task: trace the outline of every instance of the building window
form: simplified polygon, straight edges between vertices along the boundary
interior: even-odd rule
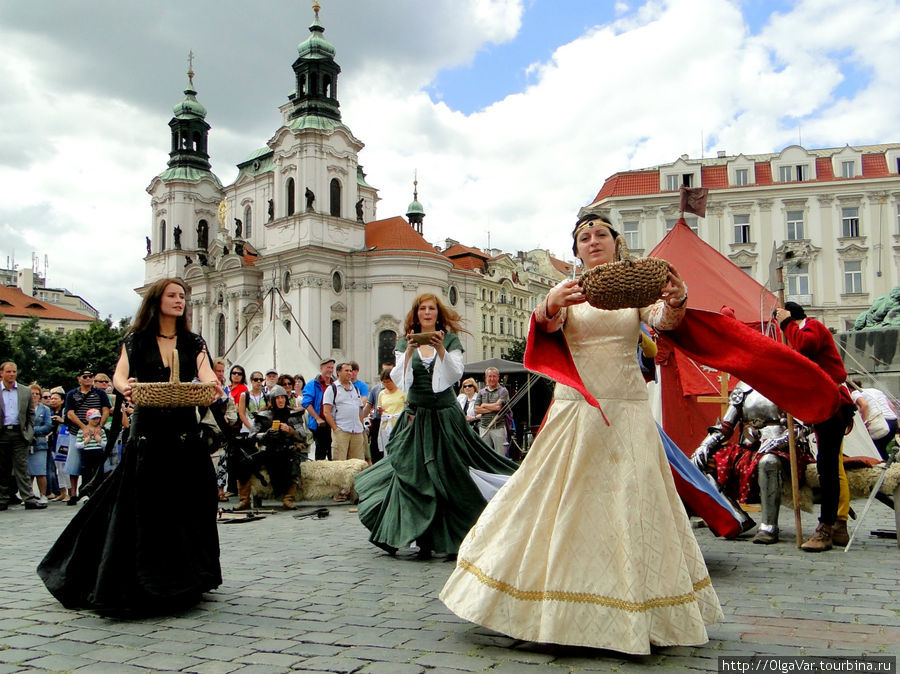
[[[733,243],[738,244],[751,243],[750,233],[749,214],[737,214],[733,216],[734,228],[734,238]]]
[[[487,330],[487,316],[484,314],[482,314],[482,332],[486,332]]]
[[[286,185],[286,202],[287,206],[286,211],[286,215],[290,216],[294,214],[295,210],[295,182],[293,178],[288,178]]]
[[[786,216],[787,240],[799,240],[804,239],[804,232],[803,211],[787,211]]]
[[[490,333],[494,333],[494,318],[492,315],[490,318]]]
[[[666,175],[666,191],[678,191],[680,185],[679,181],[679,177],[676,173],[672,175]]]
[[[330,215],[337,217],[341,217],[341,185],[339,179],[333,178],[330,182]]]
[[[745,186],[749,185],[749,169],[735,169],[735,185],[740,186]]]
[[[623,223],[623,234],[625,242],[628,248],[632,250],[636,250],[641,248],[637,221],[627,221]]]
[[[492,304],[494,301],[494,295],[492,289],[489,293],[489,300]]]
[[[458,292],[455,286],[451,286],[449,290],[449,299],[451,306],[455,306],[458,301]]]
[[[225,352],[225,330],[226,322],[224,313],[219,313],[217,320],[217,327],[216,331],[217,339],[217,348],[216,352],[219,357],[223,357]]]
[[[291,320],[287,319],[286,318],[283,322],[284,327],[289,334],[291,333]]]
[[[792,166],[788,165],[779,167],[779,182],[803,181],[808,179],[808,167],[805,165],[800,165]]]
[[[288,293],[290,289],[291,274],[290,271],[285,271],[283,275],[282,282],[282,293]]]
[[[486,299],[486,290],[483,288],[482,287],[481,296],[482,301],[485,301]]]
[[[855,161],[843,161],[841,164],[841,172],[842,178],[855,178]]]
[[[842,209],[842,237],[847,238],[859,237],[859,211],[858,207],[847,207]]]
[[[900,205],[898,205],[897,208],[897,232],[899,236],[900,234]]]
[[[496,347],[492,346],[490,348],[490,357],[493,358],[495,357],[495,348]]]
[[[798,165],[794,168],[796,168],[796,181],[803,181],[808,180],[808,171],[806,165]]]
[[[248,204],[244,210],[243,231],[243,237],[249,239],[251,235],[252,231],[252,213],[251,208]]]
[[[780,166],[779,169],[779,182],[785,183],[792,181],[792,166]]]
[[[863,292],[862,287],[862,261],[858,260],[849,260],[844,262],[844,292],[847,294],[858,294]]]
[[[753,267],[751,266],[741,266],[743,267],[739,267],[739,269],[749,276],[753,277]]]
[[[687,225],[693,232],[699,236],[699,232],[698,219],[695,217],[689,216],[684,218]],[[666,220],[666,231],[667,233],[673,229],[679,218],[670,218]]]
[[[393,364],[395,360],[394,354],[397,341],[397,333],[392,330],[384,330],[379,333],[378,340],[378,359],[379,369],[382,364]]]
[[[793,264],[785,268],[787,291],[788,296],[793,297],[800,295],[809,295],[809,269],[807,263],[799,263]]]
[[[501,315],[501,317],[499,317],[499,331],[500,335],[505,334],[504,327],[504,319]]]
[[[332,349],[338,350],[342,348],[342,322],[335,318],[332,322]]]
[[[341,273],[338,271],[334,271],[332,275],[332,286],[335,293],[341,293],[343,288],[343,279]]]

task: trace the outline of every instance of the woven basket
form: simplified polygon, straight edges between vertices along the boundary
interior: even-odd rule
[[[579,282],[583,288],[588,303],[597,308],[609,310],[648,306],[660,298],[668,277],[668,263],[664,260],[656,258],[635,258],[630,255],[623,237],[619,236],[616,241],[617,261],[599,265],[585,272]]]
[[[158,382],[140,383],[136,382],[132,384],[132,399],[136,406],[151,407],[174,407],[209,406],[217,397],[214,383],[180,382],[179,378],[180,372],[178,352],[176,348],[173,353],[169,382]]]

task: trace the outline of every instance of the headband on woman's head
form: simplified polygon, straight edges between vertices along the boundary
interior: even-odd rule
[[[577,246],[577,238],[582,230],[587,228],[591,228],[598,225],[597,221],[609,230],[614,239],[619,239],[619,233],[613,227],[606,217],[593,213],[588,213],[577,220],[575,227],[572,233],[573,241],[573,254],[578,255]]]

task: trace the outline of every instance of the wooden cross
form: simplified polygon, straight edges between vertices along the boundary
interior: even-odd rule
[[[719,403],[721,407],[720,419],[724,419],[725,415],[730,404],[730,400],[728,388],[729,382],[729,374],[721,370],[719,374],[720,388],[720,396],[698,396],[697,401],[700,402]]]

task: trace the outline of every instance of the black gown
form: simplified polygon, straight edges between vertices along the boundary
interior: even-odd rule
[[[218,503],[215,474],[207,448],[200,442],[197,407],[161,408],[137,407],[132,417],[129,439],[123,453],[122,461],[79,510],[36,569],[49,591],[67,608],[90,608],[101,612],[134,614],[167,612],[198,602],[201,594],[222,584],[216,518]],[[131,375],[144,382],[169,381],[169,367],[164,367],[154,335],[144,337],[129,335],[125,341]],[[196,375],[197,355],[206,348],[201,336],[186,332],[178,335],[176,347],[180,356],[180,381],[191,381]]]

